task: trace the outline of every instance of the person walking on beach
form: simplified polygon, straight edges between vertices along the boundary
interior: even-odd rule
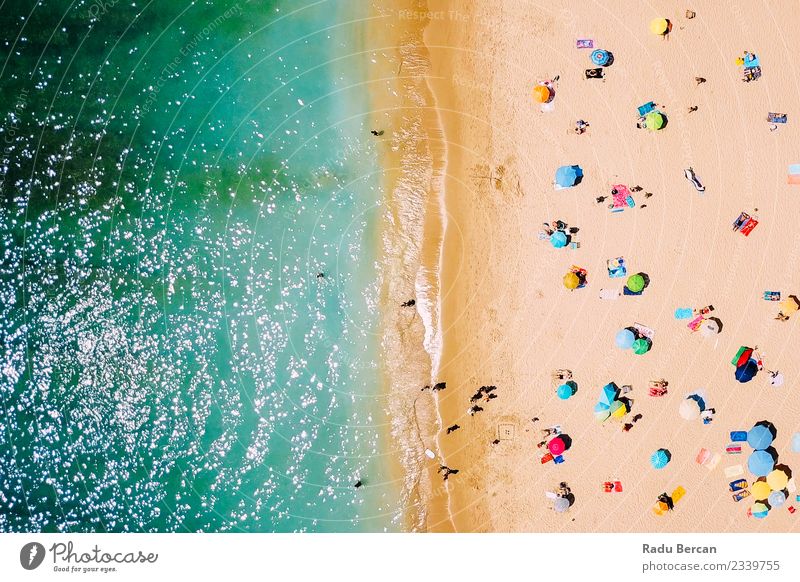
[[[695,77],[696,84],[698,85],[702,84],[706,82],[706,79],[702,77]]]
[[[462,427],[459,426],[461,425],[455,424],[447,428],[446,433],[447,434],[449,434]]]
[[[598,196],[600,197],[596,197],[596,203],[598,203],[599,204],[604,202],[608,197],[606,196]]]
[[[688,108],[688,113],[696,112],[698,110],[698,106],[692,106]]]
[[[401,304],[401,307],[410,307],[414,306],[416,302],[415,301],[414,299],[411,299]]]
[[[371,133],[374,136],[381,136],[384,134],[384,130],[371,130],[370,134]]]
[[[436,472],[443,474],[443,481],[447,481],[450,475],[459,473],[459,469],[452,469],[444,465],[440,465],[440,469]]]
[[[474,405],[468,409],[468,414],[470,414],[470,416],[473,416],[479,412],[484,410],[483,408],[477,405]]]
[[[433,392],[437,392],[445,389],[446,387],[446,382],[439,382],[434,385],[432,389]]]

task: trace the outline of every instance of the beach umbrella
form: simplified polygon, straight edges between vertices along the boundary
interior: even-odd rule
[[[748,468],[751,473],[760,477],[768,475],[773,470],[775,461],[773,456],[766,450],[757,450],[750,454],[748,461]]]
[[[644,277],[640,274],[636,274],[629,277],[627,282],[627,286],[629,290],[635,293],[642,291],[645,287],[645,281]]]
[[[569,166],[563,166],[558,168],[555,175],[555,182],[559,187],[566,188],[576,185],[583,175],[583,170],[578,165],[571,165]]]
[[[639,338],[633,343],[632,348],[635,354],[640,355],[647,353],[650,350],[652,343],[648,338]]]
[[[765,504],[760,502],[757,502],[753,504],[751,511],[753,517],[758,518],[763,518],[767,517],[769,509]]]
[[[649,28],[652,34],[662,36],[666,34],[669,30],[669,21],[664,18],[654,18],[650,23]]]
[[[533,96],[535,101],[542,104],[547,103],[552,100],[554,95],[552,89],[546,85],[543,84],[539,84],[534,87],[533,92]]]
[[[772,491],[770,487],[766,481],[758,480],[751,485],[750,491],[752,495],[755,500],[760,501],[766,500]]]
[[[781,490],[777,490],[771,492],[768,497],[767,501],[772,508],[776,508],[781,506],[785,503],[786,499],[786,495]]]
[[[665,122],[665,118],[663,114],[656,111],[652,111],[645,116],[645,127],[651,131],[655,131],[660,130],[664,126]]]
[[[700,329],[701,334],[705,337],[709,337],[716,334],[720,333],[720,328],[719,321],[715,318],[711,318],[704,321]]]
[[[636,340],[635,334],[629,329],[626,328],[619,331],[616,335],[615,340],[616,346],[622,349],[630,349],[633,345]]]
[[[757,423],[748,431],[747,442],[754,450],[761,450],[765,449],[771,445],[777,435],[777,430],[771,422],[767,421],[761,421]]]
[[[618,420],[623,418],[627,413],[627,408],[623,402],[616,400],[610,408],[610,416]]]
[[[568,383],[566,383],[559,386],[557,390],[557,395],[560,399],[565,400],[569,399],[574,393],[574,387]]]
[[[785,379],[783,374],[779,372],[775,372],[771,374],[770,384],[774,386],[779,386],[783,385]]]
[[[566,288],[572,290],[578,288],[580,284],[580,279],[575,273],[571,272],[566,274],[563,278],[563,283]]]
[[[557,497],[553,503],[553,507],[555,511],[560,513],[565,512],[569,509],[570,505],[571,505],[569,499],[566,497]]]
[[[651,465],[656,469],[662,469],[670,462],[671,458],[671,453],[667,450],[662,448],[657,450],[651,457]]]
[[[787,487],[790,477],[785,466],[779,465],[768,474],[765,481],[772,490],[782,490]]]
[[[793,295],[790,295],[787,299],[783,301],[779,304],[781,312],[785,315],[790,315],[796,312],[800,309],[800,299]]]
[[[686,420],[694,420],[699,418],[700,414],[704,409],[704,405],[701,406],[702,399],[698,400],[691,397],[688,397],[682,401],[679,408],[679,415]]]
[[[751,358],[746,364],[737,368],[735,372],[735,379],[741,383],[745,383],[751,381],[758,371],[758,364],[756,360]]]
[[[568,236],[562,230],[556,230],[550,237],[550,241],[553,247],[558,248],[562,248],[566,246],[568,242]]]
[[[600,49],[595,49],[591,54],[591,59],[593,63],[598,66],[604,66],[609,63],[610,55],[607,51]]]
[[[603,387],[601,391],[601,396],[598,404],[604,404],[607,410],[616,399],[620,390],[616,386],[612,381]]]
[[[598,410],[597,407],[594,412],[595,419],[599,422],[603,422],[610,417],[610,410],[607,408]]]
[[[548,444],[548,450],[555,456],[562,454],[566,450],[566,446],[564,441],[561,437],[557,437],[550,440]]]

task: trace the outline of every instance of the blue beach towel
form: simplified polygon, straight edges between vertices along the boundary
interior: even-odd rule
[[[651,101],[643,105],[638,107],[638,111],[640,116],[644,116],[655,109],[655,103]]]
[[[674,317],[677,319],[690,319],[693,314],[693,310],[690,308],[678,308],[675,310]]]

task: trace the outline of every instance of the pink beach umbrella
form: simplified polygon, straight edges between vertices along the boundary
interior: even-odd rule
[[[548,450],[555,456],[562,454],[566,449],[565,443],[561,437],[557,437],[548,442]]]

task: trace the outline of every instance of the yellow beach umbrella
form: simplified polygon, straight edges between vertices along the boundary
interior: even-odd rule
[[[772,490],[766,481],[756,481],[751,487],[751,494],[755,500],[759,501],[767,499]]]
[[[566,288],[572,290],[576,289],[580,284],[580,280],[578,276],[573,272],[571,272],[566,274],[563,278],[563,283]]]
[[[533,94],[534,100],[538,103],[546,103],[550,101],[552,96],[552,93],[550,88],[542,84],[536,85],[533,90]]]
[[[800,304],[798,304],[798,298],[795,296],[789,296],[789,298],[783,301],[779,304],[781,312],[786,315],[789,315],[796,312],[800,309]]]
[[[611,417],[618,420],[623,418],[627,413],[627,409],[624,403],[617,400],[612,404],[611,409]]]
[[[788,475],[782,469],[775,469],[767,475],[766,482],[770,489],[777,491],[783,490],[787,487],[789,479]]]
[[[651,21],[649,26],[651,33],[661,36],[667,34],[669,27],[669,23],[667,19],[663,18],[656,18]]]

